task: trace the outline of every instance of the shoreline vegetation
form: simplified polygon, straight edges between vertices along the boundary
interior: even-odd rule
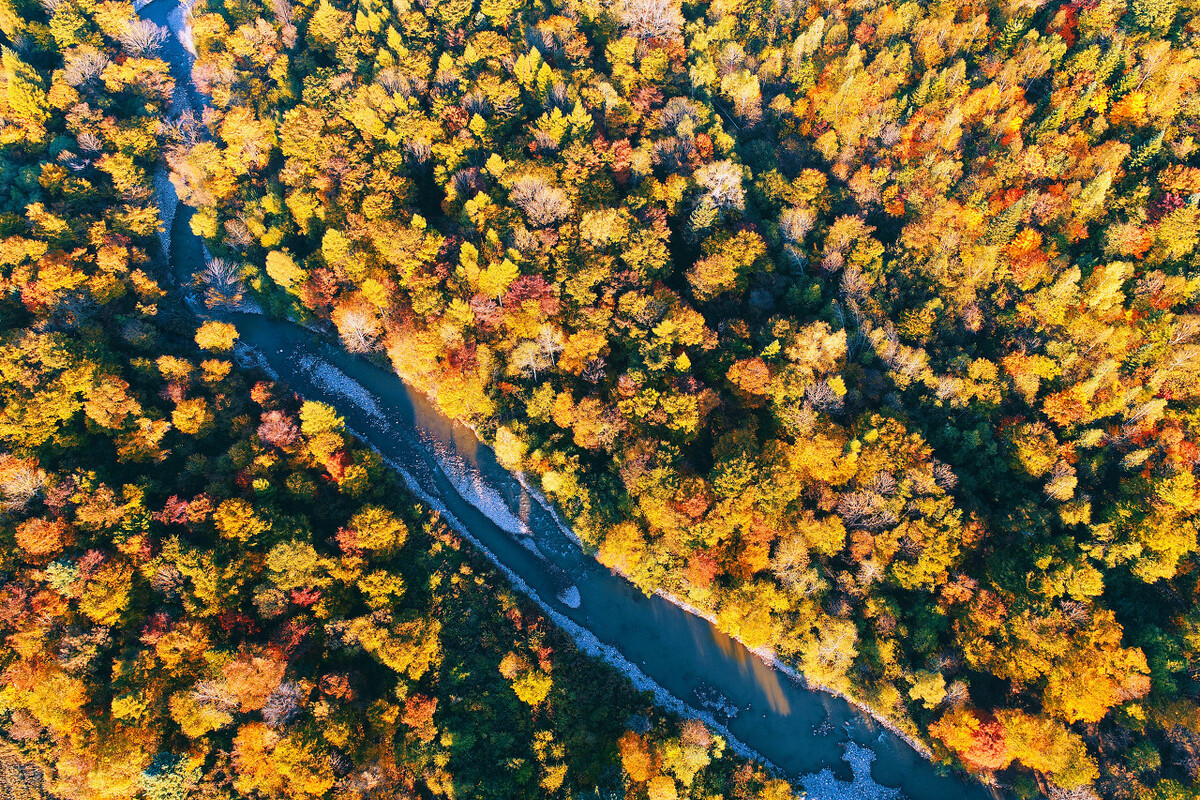
[[[794,667],[783,661],[777,653],[767,647],[752,648],[736,636],[731,636],[768,667],[781,673],[797,685],[825,693],[844,700],[902,740],[926,760],[933,761],[934,755],[927,745],[876,709],[841,690],[812,682]],[[560,531],[582,551],[588,553],[588,546],[561,518],[558,512],[540,489],[531,485],[526,474],[521,469],[509,472],[525,490],[554,520]],[[656,588],[653,593],[679,608],[719,628],[715,614],[705,610],[662,588]],[[459,422],[470,430],[481,444],[491,446],[471,424]],[[613,567],[608,568],[632,584],[637,585],[629,575]],[[427,397],[432,403],[436,398]]]
[[[933,761],[935,756],[928,746],[898,724],[867,704],[840,690],[812,682],[792,666],[781,660],[778,654],[766,647],[756,649],[746,648],[770,668],[779,671],[799,686],[826,693],[844,700],[899,738],[926,760]],[[554,507],[539,489],[529,484],[525,474],[519,471],[512,473],[525,489],[554,519],[560,531],[586,552],[586,545],[560,517]],[[691,614],[717,626],[717,619],[714,615],[661,588],[653,592],[659,596]],[[613,570],[629,581],[629,575]],[[744,642],[734,635],[734,639],[745,646]],[[488,444],[480,437],[480,443]],[[478,432],[472,429],[478,438]]]
[[[823,692],[845,700],[865,716],[871,719],[906,743],[910,747],[927,760],[933,761],[934,755],[927,745],[916,738],[914,734],[901,728],[898,723],[888,718],[871,706],[840,690],[811,682],[800,672],[785,662],[773,651],[765,647],[755,649],[747,648],[768,667],[781,673],[798,685],[814,690]],[[664,590],[658,590],[656,594],[698,617],[716,625],[716,617]]]

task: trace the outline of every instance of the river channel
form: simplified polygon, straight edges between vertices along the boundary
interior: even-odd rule
[[[441,416],[425,398],[411,391],[395,373],[346,352],[327,337],[289,322],[252,314],[228,313],[221,316],[236,325],[242,340],[262,366],[305,398],[329,403],[344,417],[348,426],[404,474],[410,487],[453,520],[458,528],[484,549],[518,587],[532,597],[586,649],[604,657],[675,710],[716,724],[739,748],[765,758],[814,798],[881,798],[906,796],[912,800],[986,800],[994,795],[978,783],[942,774],[903,740],[841,698],[797,684],[704,620],[659,596],[647,596],[584,552],[556,519],[514,476],[498,466],[490,449],[479,443],[472,431]],[[185,279],[204,264],[204,250],[189,226],[192,210],[180,204],[170,225],[170,258],[174,280]],[[179,85],[188,87],[188,102],[199,102],[190,84],[191,57],[173,35],[162,50]],[[179,32],[177,1],[157,0],[141,9],[142,16]]]

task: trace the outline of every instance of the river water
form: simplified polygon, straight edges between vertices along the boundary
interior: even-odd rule
[[[815,798],[883,798],[904,795],[914,800],[985,800],[993,794],[974,781],[943,775],[909,745],[841,698],[797,684],[702,619],[658,596],[647,596],[584,553],[547,510],[511,474],[498,466],[489,448],[478,443],[472,431],[441,416],[424,397],[414,394],[393,372],[349,354],[322,335],[291,323],[241,313],[225,315],[261,364],[306,399],[330,403],[357,434],[403,472],[411,487],[444,512],[586,649],[605,658],[678,711],[714,723],[736,743],[769,761]],[[181,285],[204,261],[203,247],[190,228],[191,209],[180,205],[170,229],[172,276]],[[163,50],[178,84],[190,86],[190,57],[173,35]],[[167,27],[176,0],[156,0],[141,10],[141,15]]]

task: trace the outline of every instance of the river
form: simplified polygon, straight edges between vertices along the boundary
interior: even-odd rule
[[[905,795],[913,800],[986,800],[994,795],[976,782],[942,774],[913,748],[842,698],[797,684],[706,621],[659,596],[647,596],[584,553],[553,517],[467,428],[442,417],[425,398],[411,391],[395,373],[346,352],[322,335],[288,322],[249,314],[222,314],[238,328],[242,344],[250,348],[261,365],[305,398],[331,404],[357,434],[403,473],[411,488],[445,513],[456,527],[485,550],[517,586],[532,597],[587,650],[607,659],[671,709],[711,722],[739,749],[767,760],[815,798],[881,798]],[[179,205],[170,227],[170,258],[175,281],[203,265],[203,248],[190,228],[191,209]],[[162,51],[178,84],[190,86],[190,56],[173,35]],[[157,0],[141,10],[142,16],[166,27],[176,0]],[[198,102],[195,93],[187,91],[188,102]]]

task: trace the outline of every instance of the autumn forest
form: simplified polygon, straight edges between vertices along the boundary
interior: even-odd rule
[[[1200,24],[1198,0],[197,0],[174,32],[146,20],[125,0],[0,0],[0,797],[163,800],[257,798],[789,798],[800,790],[769,765],[739,755],[709,726],[658,707],[616,671],[585,654],[350,430],[334,408],[302,397],[252,363],[228,309],[293,321],[396,373],[546,495],[595,559],[648,593],[662,592],[712,618],[719,629],[797,670],[810,686],[851,697],[956,773],[1024,799],[1182,800],[1200,797]],[[205,262],[179,276],[162,194],[176,193],[205,247]],[[189,48],[190,82],[171,71],[164,48]]]

